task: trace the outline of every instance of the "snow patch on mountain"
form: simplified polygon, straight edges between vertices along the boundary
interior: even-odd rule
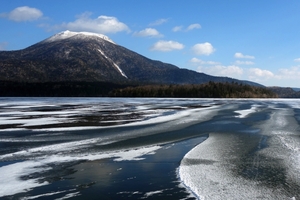
[[[75,36],[79,36],[83,38],[88,37],[95,36],[105,40],[111,43],[116,44],[107,36],[102,34],[87,32],[73,32],[68,30],[66,31],[61,32],[57,34],[43,41],[46,42],[52,42],[66,39],[71,38]]]
[[[112,59],[111,59],[104,54],[104,52],[99,49],[97,50],[108,60],[112,63],[121,74],[123,76],[128,79],[128,77],[126,75],[117,64],[112,61]]]

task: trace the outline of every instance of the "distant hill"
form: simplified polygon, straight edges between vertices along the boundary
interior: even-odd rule
[[[300,88],[292,88],[293,90],[297,92],[300,91]]]
[[[297,91],[292,88],[288,87],[268,87],[269,89],[278,95],[278,97],[283,98],[300,98],[300,91]]]
[[[254,82],[239,80],[226,77],[216,77],[186,69],[181,69],[176,66],[158,61],[152,60],[130,50],[115,43],[105,35],[83,32],[74,32],[66,31],[55,35],[47,39],[22,50],[14,51],[0,51],[0,81],[16,82],[23,83],[43,83],[76,82],[77,85],[80,82],[102,82],[123,84],[144,84],[148,83],[165,84],[199,84],[206,83],[210,81],[217,82],[232,82],[263,87],[263,86]]]

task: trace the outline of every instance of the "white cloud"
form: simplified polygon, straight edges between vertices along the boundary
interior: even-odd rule
[[[135,36],[144,37],[163,37],[163,35],[159,33],[156,29],[151,28],[147,28],[141,31],[137,32],[134,33]]]
[[[177,32],[182,30],[183,26],[175,26],[172,30],[173,32]]]
[[[204,43],[201,43],[197,44],[192,47],[193,52],[198,55],[207,55],[207,56],[213,53],[215,51],[214,47],[209,43],[208,42]]]
[[[168,22],[169,19],[167,19],[161,18],[163,19],[159,19],[154,22],[150,23],[149,26],[157,26],[162,24]]]
[[[199,66],[197,71],[200,72],[201,72],[215,76],[222,76],[234,78],[239,78],[243,75],[244,71],[243,69],[239,67],[234,65],[228,66],[218,65],[213,66],[207,67]]]
[[[263,83],[270,85],[284,86],[285,85],[290,87],[299,80],[300,74],[300,66],[292,66],[294,67],[286,68],[282,68],[275,72],[271,72],[271,71],[258,68],[252,68],[248,70],[247,71],[248,79],[252,81]]]
[[[300,74],[300,66],[292,66],[294,67],[286,68],[282,68],[278,70],[279,73],[278,78],[280,79],[295,80],[299,80]]]
[[[297,58],[293,60],[296,62],[300,62],[300,58]]]
[[[187,31],[189,31],[195,29],[200,29],[201,27],[201,25],[196,23],[197,24],[192,24],[188,26]]]
[[[250,61],[242,61],[238,60],[234,62],[236,63],[234,64],[239,65],[251,65],[256,64],[254,62]]]
[[[236,52],[238,53],[235,53],[234,57],[236,58],[249,59],[255,59],[255,57],[254,56],[246,55],[241,54],[243,53]]]
[[[194,64],[201,65],[219,65],[220,63],[219,62],[211,61],[204,61],[200,59],[193,57],[195,58],[193,58],[189,61]]]
[[[180,50],[184,48],[184,45],[178,42],[174,41],[167,41],[161,40],[157,42],[151,47],[152,48],[149,50],[155,51],[164,51],[164,52],[176,50]]]
[[[249,76],[251,79],[256,78],[262,78],[267,79],[271,78],[275,76],[271,71],[267,70],[265,70],[257,68],[252,68],[250,69],[249,70]]]
[[[226,66],[219,64],[214,65],[212,61],[204,61],[197,58],[193,58],[189,61],[193,64],[197,64],[198,66],[197,71],[200,72],[215,76],[224,76],[238,79],[243,80],[248,80],[252,81],[266,85],[273,86],[273,85],[290,87],[295,86],[299,79],[300,75],[300,65],[287,68],[282,68],[274,72],[265,69],[257,68],[253,68],[247,69],[234,65]]]
[[[234,78],[242,80],[248,80],[268,85],[277,85],[282,86],[284,85],[291,86],[293,83],[298,81],[300,76],[300,66],[296,66],[289,68],[283,68],[279,70],[275,73],[266,69],[254,68],[247,69],[236,65],[232,65],[226,66],[213,61],[204,61],[200,59],[194,57],[189,61],[194,65],[198,65],[197,71],[200,72],[215,76],[222,76]]]
[[[272,81],[272,85],[282,86],[291,87],[296,86],[297,83],[298,85],[300,74],[300,66],[292,66],[294,67],[286,68],[282,68],[278,70],[274,76],[271,76],[261,77],[261,81],[269,80]]]
[[[201,25],[197,23],[189,25],[186,29],[183,29],[183,26],[177,26],[173,27],[172,31],[175,32],[184,31],[188,32],[186,31],[190,31],[196,29],[200,29],[201,27]]]
[[[78,16],[76,20],[72,22],[64,23],[55,27],[55,28],[62,29],[66,29],[72,31],[85,31],[99,33],[104,34],[109,33],[113,33],[125,31],[129,32],[130,30],[127,25],[121,22],[115,17],[102,15],[94,19],[90,18],[91,13],[82,13],[84,14]]]
[[[27,6],[22,6],[24,7],[18,7],[11,11],[12,12],[6,13],[1,13],[0,16],[6,18],[7,18],[10,20],[18,22],[27,21],[33,21],[38,19],[42,17],[43,15],[42,11],[36,8],[32,8]]]

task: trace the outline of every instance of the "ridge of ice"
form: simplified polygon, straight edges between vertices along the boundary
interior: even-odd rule
[[[88,37],[95,36],[105,40],[111,43],[116,44],[107,36],[102,34],[89,32],[75,32],[67,30],[62,32],[61,32],[43,41],[46,42],[52,42],[67,39],[78,35],[84,37]]]
[[[238,110],[234,111],[234,112],[239,114],[240,115],[236,117],[240,118],[244,118],[248,116],[249,114],[257,112],[259,106],[258,105],[254,105],[249,109],[242,110]]]

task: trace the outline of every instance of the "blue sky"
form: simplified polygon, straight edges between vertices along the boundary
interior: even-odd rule
[[[105,34],[116,43],[151,59],[173,64],[181,68],[186,68],[216,76],[224,76],[257,82],[267,86],[300,87],[300,0],[265,0],[261,1],[245,0],[174,0],[170,1],[146,0],[62,0],[17,0],[9,1],[1,0],[0,15],[0,50],[17,50],[25,48],[64,30],[93,32]]]

